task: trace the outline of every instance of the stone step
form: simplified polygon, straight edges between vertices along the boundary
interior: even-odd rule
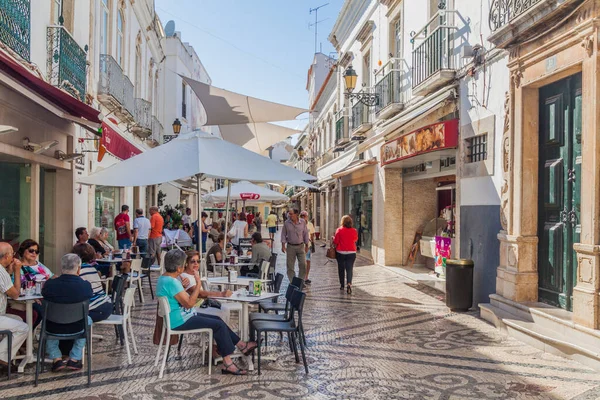
[[[574,360],[600,371],[600,347],[594,345],[595,337],[586,337],[582,340],[576,340],[575,328],[565,329],[566,325],[554,320],[554,325],[550,324],[553,318],[543,317],[534,313],[524,316],[522,308],[513,313],[492,304],[479,304],[482,318],[514,338],[546,352]]]

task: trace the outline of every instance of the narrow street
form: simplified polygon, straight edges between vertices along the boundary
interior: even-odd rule
[[[87,389],[84,373],[44,373],[38,388],[33,387],[34,366],[16,379],[0,383],[1,398],[94,399],[291,399],[580,399],[596,399],[600,394],[600,378],[597,372],[571,361],[550,355],[503,335],[472,312],[464,314],[450,313],[444,304],[443,293],[415,283],[390,270],[360,262],[355,267],[354,293],[349,295],[339,290],[336,263],[326,261],[324,249],[317,246],[304,318],[308,343],[309,374],[305,375],[301,364],[295,364],[286,342],[280,343],[273,334],[272,341],[277,344],[275,362],[263,362],[261,377],[254,372],[247,377],[221,376],[220,367],[213,368],[212,376],[207,376],[207,368],[199,365],[201,355],[190,339],[186,341],[180,359],[172,351],[163,380],[158,380],[158,369],[153,366],[157,347],[151,343],[156,305],[145,285],[146,304],[135,306],[134,321],[139,353],[133,357],[133,365],[128,366],[124,349],[114,343],[112,330],[105,328],[94,330],[107,338],[102,341],[94,340],[94,358],[92,385]],[[285,259],[279,256],[278,271],[285,271]]]

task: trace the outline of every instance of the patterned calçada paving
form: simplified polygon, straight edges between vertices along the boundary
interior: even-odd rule
[[[600,398],[600,374],[577,363],[547,354],[503,335],[478,317],[478,313],[451,313],[443,304],[443,294],[409,280],[394,270],[371,265],[360,259],[355,269],[354,292],[351,296],[339,290],[336,264],[325,260],[324,249],[317,247],[317,254],[313,256],[312,285],[307,291],[305,325],[308,347],[309,375],[305,374],[302,364],[296,364],[285,338],[282,343],[275,334],[270,337],[270,352],[276,356],[276,362],[263,362],[261,376],[254,372],[246,377],[223,376],[217,366],[210,377],[206,366],[200,365],[201,354],[192,337],[185,342],[181,354],[171,351],[164,378],[160,380],[154,363],[157,347],[151,343],[157,302],[151,301],[149,290],[145,291],[146,304],[136,304],[133,315],[139,353],[133,357],[133,364],[128,366],[125,349],[115,342],[111,327],[97,327],[94,332],[105,335],[104,341],[94,340],[92,385],[87,388],[85,373],[44,373],[37,388],[33,386],[34,368],[29,366],[26,372],[9,381],[0,376],[0,398],[95,399],[99,400],[136,399],[480,399],[571,399],[584,400]],[[278,270],[285,271],[284,255],[278,259]]]

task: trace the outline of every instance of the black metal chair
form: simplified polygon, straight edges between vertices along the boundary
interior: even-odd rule
[[[277,258],[278,254],[276,253],[272,253],[269,262],[270,262],[269,275],[270,279],[274,279],[276,268]]]
[[[155,299],[152,284],[151,272],[156,271],[160,272],[160,266],[153,266],[152,263],[152,259],[148,257],[144,257],[142,260],[142,264],[141,268],[144,273],[141,278],[147,278],[148,280],[149,285],[152,299]]]
[[[87,367],[88,387],[91,383],[91,358],[90,343],[91,341],[90,328],[88,324],[89,304],[89,300],[77,303],[67,304],[61,304],[43,300],[44,314],[40,334],[35,375],[35,385],[37,388],[40,365],[43,373],[46,344],[47,339],[56,340],[74,340],[83,338],[87,341],[85,346]],[[65,334],[57,335],[47,331],[47,321],[58,324],[70,324],[82,321],[83,325],[82,331],[71,334]]]
[[[7,352],[8,376],[8,380],[12,379],[11,378],[11,369],[12,359],[11,355],[12,347],[13,334],[12,331],[8,330],[0,330],[0,335],[6,335],[7,337]]]
[[[267,313],[271,311],[278,313],[287,309],[287,304],[277,302],[277,298],[273,298],[275,299],[263,301],[258,303],[259,310]],[[303,286],[305,280],[294,276],[290,285],[299,289],[300,291]]]
[[[124,310],[123,299],[123,294],[127,280],[127,278],[123,276],[115,276],[113,280],[111,299],[113,306],[113,314],[122,315]],[[123,327],[119,325],[115,325],[115,332],[116,336],[120,339],[121,345],[124,345],[124,334]]]
[[[292,285],[288,285],[285,296],[286,300],[284,304],[280,303],[270,303],[266,305],[271,305],[278,304],[284,306],[283,310],[277,310],[274,315],[267,312],[257,312],[249,314],[249,322],[251,327],[254,320],[255,321],[261,320],[274,321],[289,321],[291,308],[290,302],[294,291],[298,291],[300,289],[297,287]],[[267,345],[267,341],[268,337],[267,333],[265,333],[265,346]],[[280,337],[282,341],[283,338],[283,333],[280,332]],[[251,335],[253,333],[252,327],[250,328]],[[283,311],[283,314],[279,314],[278,311]],[[252,336],[250,340],[255,340]],[[259,305],[259,311],[260,309],[260,303]]]
[[[300,363],[296,343],[296,337],[300,345],[303,361],[306,373],[308,374],[308,368],[302,336],[302,329],[301,331],[303,308],[306,294],[298,290],[294,290],[292,295],[291,304],[291,319],[288,321],[254,321],[251,327],[256,333],[259,338],[264,331],[266,333],[271,332],[288,333],[291,340],[291,346],[295,355],[296,363]],[[261,368],[260,364],[261,358],[261,343],[259,339],[257,348],[258,358],[258,374],[261,375]],[[296,321],[297,314],[297,323]]]

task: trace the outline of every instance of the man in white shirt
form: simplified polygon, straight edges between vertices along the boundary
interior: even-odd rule
[[[148,248],[148,241],[149,233],[151,226],[150,220],[143,216],[143,210],[139,207],[136,211],[136,218],[133,224],[134,236],[134,244],[139,247],[139,252],[146,253]]]
[[[2,242],[0,245],[0,330],[10,330],[13,335],[12,341],[11,356],[13,360],[18,350],[26,340],[28,332],[28,326],[17,316],[6,314],[7,300],[9,296],[12,299],[19,299],[21,278],[20,276],[21,262],[14,258],[13,248],[8,243]],[[8,343],[7,336],[0,343],[0,364],[7,365],[8,357],[7,351]],[[13,284],[10,274],[14,271],[14,282]]]
[[[192,222],[193,223],[191,214],[192,212],[191,208],[186,208],[186,211],[182,218],[182,222],[185,226],[186,223],[190,228],[192,226]]]

